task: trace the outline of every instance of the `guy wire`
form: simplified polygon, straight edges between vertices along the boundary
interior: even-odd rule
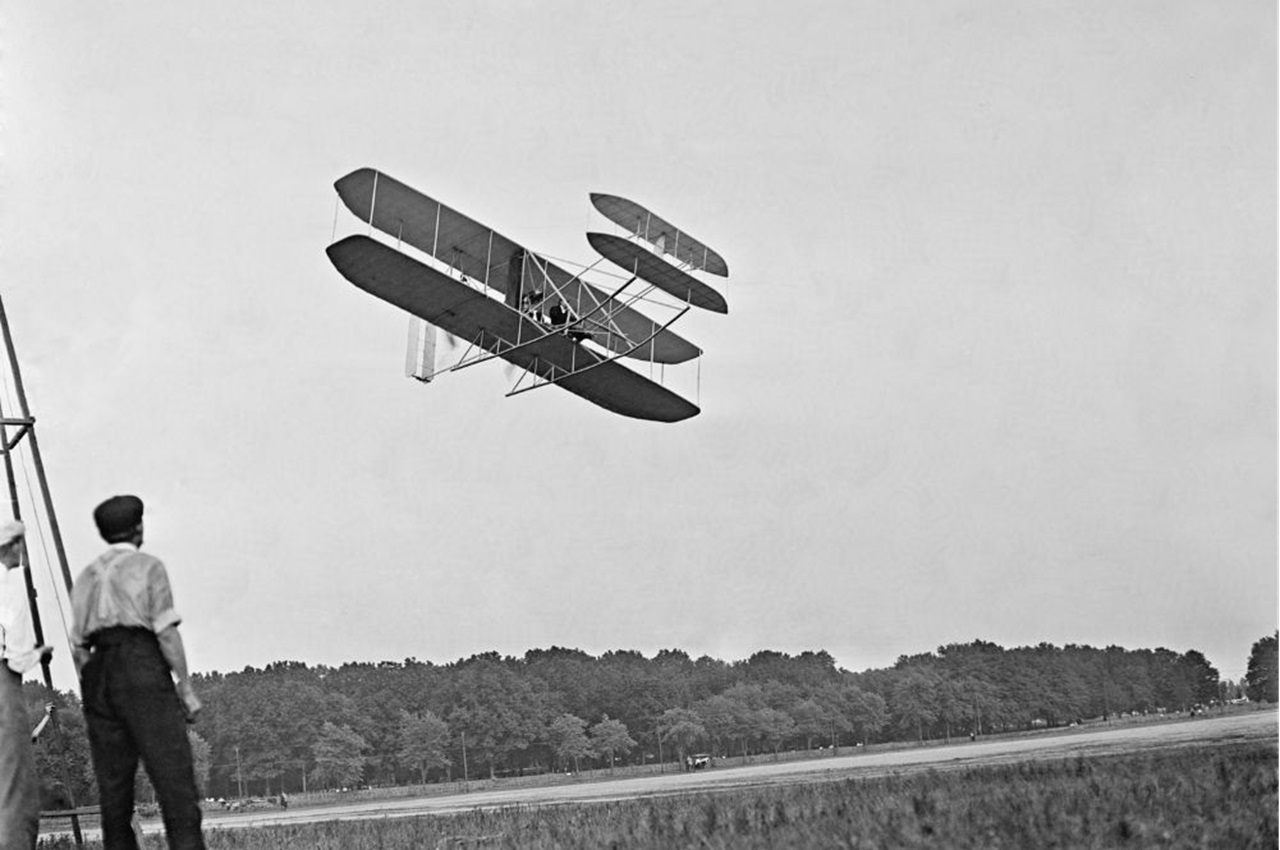
[[[20,456],[24,479],[27,486],[28,498],[32,507],[32,514],[35,519],[42,552],[44,556],[44,561],[50,580],[50,585],[53,590],[55,605],[58,611],[63,633],[68,649],[72,649],[67,617],[62,604],[62,595],[59,591],[59,578],[55,573],[53,567],[53,559],[50,555],[45,533],[45,527],[40,514],[36,507],[37,503],[31,481],[31,477],[27,459],[25,453]],[[30,562],[30,554],[27,561]]]

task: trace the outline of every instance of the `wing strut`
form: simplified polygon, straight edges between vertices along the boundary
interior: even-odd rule
[[[651,341],[656,336],[681,317],[689,310],[691,306],[685,306],[682,310],[662,326],[658,328],[643,341],[633,346],[628,352],[620,353],[608,358],[603,358],[592,364],[579,369],[573,369],[558,377],[554,376],[554,365],[552,369],[552,377],[544,380],[540,383],[535,382],[523,388],[519,387],[520,380],[513,389],[506,394],[507,397],[558,383],[564,379],[584,373],[632,353]],[[526,369],[524,373],[528,374],[531,370]]]
[[[518,336],[516,343],[510,343],[508,348],[502,348],[501,344],[507,341],[495,336],[499,343],[495,352],[487,354],[468,360],[466,354],[473,348],[486,348],[483,344],[484,333],[483,329],[477,339],[471,342],[468,350],[456,364],[442,371],[455,371],[497,358],[506,359],[506,355],[535,344],[539,342],[549,334],[545,330],[532,339],[522,341]],[[657,330],[642,342],[635,345],[627,353],[632,353],[654,338],[659,333],[683,314],[683,312]],[[592,314],[603,308],[608,302],[606,301],[587,314],[579,318],[578,322],[583,322]],[[613,294],[612,299],[637,278],[633,277],[623,285]],[[617,357],[609,357],[601,362],[606,362]],[[523,320],[519,325],[522,330],[524,325]],[[624,354],[616,356],[627,356]]]

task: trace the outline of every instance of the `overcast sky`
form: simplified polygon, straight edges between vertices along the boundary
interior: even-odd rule
[[[658,2],[280,3],[4,3],[0,8],[0,284],[73,572],[100,551],[90,512],[107,495],[133,491],[146,501],[147,548],[168,564],[193,668],[226,671],[287,659],[322,665],[412,657],[442,663],[489,650],[516,655],[537,647],[684,651],[734,661],[760,650],[828,650],[843,668],[859,671],[956,641],[1202,650],[1225,677],[1240,678],[1252,643],[1277,628],[1277,22],[1274,2]],[[587,201],[593,190],[634,198],[706,241],[729,261],[728,314],[689,313],[675,329],[705,349],[699,369],[665,375],[703,413],[672,426],[625,419],[554,388],[504,399],[512,380],[497,362],[420,385],[403,377],[406,316],[345,282],[323,250],[353,227],[331,184],[363,165],[378,168],[547,255],[590,263],[586,229],[608,229]],[[59,686],[72,687],[46,518],[29,506],[27,451],[18,469],[46,625],[60,653]]]

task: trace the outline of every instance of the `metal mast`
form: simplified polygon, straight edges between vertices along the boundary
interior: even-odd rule
[[[72,579],[53,505],[35,432],[35,420],[30,414],[11,332],[2,300],[0,300],[0,325],[18,404],[18,416],[11,416],[3,410],[3,400],[0,400],[0,451],[2,451],[13,518],[21,520],[21,513],[13,457],[13,452],[25,438],[32,458],[47,520],[67,592],[69,597],[72,585]],[[34,634],[37,645],[45,644],[36,591],[31,572],[28,553],[23,569]],[[54,691],[48,659],[41,664],[44,683],[52,695]],[[78,846],[83,843],[78,817],[74,813],[71,817],[75,839]],[[75,806],[72,789],[67,776],[62,776],[63,782],[73,810]],[[55,719],[53,726],[55,735],[62,736],[61,728]]]

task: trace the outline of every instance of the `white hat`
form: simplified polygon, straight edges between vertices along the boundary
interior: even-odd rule
[[[24,536],[25,532],[25,525],[20,521],[15,519],[7,521],[0,525],[0,546],[5,546]]]

